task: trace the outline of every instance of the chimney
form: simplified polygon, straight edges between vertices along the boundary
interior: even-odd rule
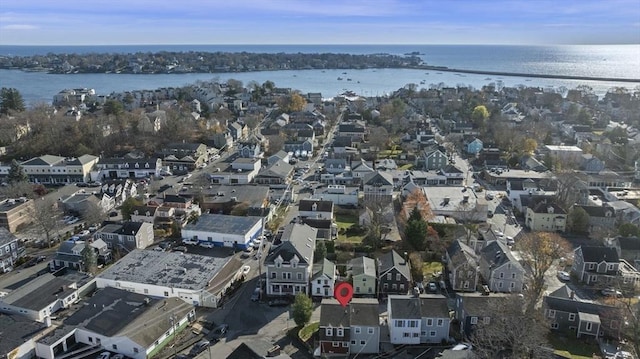
[[[408,264],[408,254],[405,250],[404,255],[404,263],[401,264],[406,265]]]
[[[275,357],[280,355],[281,351],[281,349],[279,345],[275,345],[270,349],[269,349],[267,353],[267,357]]]
[[[570,299],[575,300],[575,293],[576,292],[572,291],[570,293]]]

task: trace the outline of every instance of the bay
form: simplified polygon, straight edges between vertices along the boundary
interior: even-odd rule
[[[246,85],[250,80],[260,83],[270,80],[280,87],[287,87],[304,92],[321,92],[324,97],[331,97],[348,90],[367,96],[383,95],[394,91],[410,83],[415,83],[420,88],[442,83],[447,86],[471,86],[475,88],[500,80],[506,86],[532,86],[545,88],[558,87],[574,88],[579,85],[587,85],[593,88],[595,93],[602,97],[612,87],[637,88],[640,83],[551,79],[503,76],[499,77],[494,76],[402,69],[330,70],[306,70],[272,71],[241,73],[136,75],[132,74],[52,74],[2,69],[0,73],[0,87],[13,87],[18,89],[28,103],[51,102],[54,95],[63,89],[76,88],[94,88],[97,94],[106,95],[116,92],[184,86],[199,81],[238,79]],[[640,79],[640,45],[533,46],[453,45],[164,45],[114,46],[0,46],[0,56],[24,56],[53,53],[124,53],[170,51],[182,52],[186,51],[280,53],[322,53],[326,52],[360,54],[389,53],[399,55],[415,52],[429,65],[463,69],[540,74]]]

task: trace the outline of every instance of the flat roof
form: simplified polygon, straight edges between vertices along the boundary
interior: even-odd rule
[[[131,282],[193,290],[205,289],[216,275],[228,262],[230,258],[220,258],[174,252],[164,252],[136,249],[125,256],[102,273],[97,277],[109,280]]]
[[[464,187],[422,187],[432,209],[436,210],[455,211],[460,210],[460,205],[466,195],[468,199],[469,208],[474,208],[477,202],[481,202],[484,201],[484,197],[476,197],[476,195],[472,189],[468,188],[463,192]]]
[[[202,214],[196,223],[187,224],[184,229],[189,230],[238,235],[246,235],[250,229],[258,223],[262,221],[262,217],[248,216],[247,217],[227,215],[217,214]]]
[[[0,342],[0,353],[4,354],[9,352],[20,346],[37,334],[44,330],[46,327],[45,323],[36,322],[21,315],[0,313],[0,331],[2,339]]]
[[[39,311],[46,307],[57,300],[66,297],[76,290],[68,286],[76,283],[62,277],[57,277],[50,273],[47,273],[38,277],[13,291],[9,293],[3,298],[3,302],[17,307]]]

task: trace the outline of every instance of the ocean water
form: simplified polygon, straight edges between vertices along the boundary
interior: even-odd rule
[[[169,51],[203,51],[284,53],[343,53],[362,54],[385,53],[400,55],[417,51],[426,64],[461,69],[539,74],[585,76],[611,78],[640,79],[640,45],[520,46],[468,45],[166,45],[128,46],[0,46],[0,56],[22,56],[67,53],[123,53]],[[590,85],[600,97],[613,87],[624,87],[631,89],[640,86],[640,82],[589,81],[478,75],[404,69],[368,69],[364,70],[348,70],[346,75],[341,74],[346,70],[271,71],[244,73],[131,75],[127,74],[69,74],[57,75],[42,73],[23,72],[18,70],[0,70],[0,87],[13,87],[18,89],[28,103],[51,102],[53,95],[66,88],[94,88],[98,94],[106,95],[113,92],[183,86],[199,80],[216,80],[223,81],[232,78],[245,82],[254,81],[261,83],[269,79],[281,87],[288,87],[305,92],[321,92],[324,97],[332,97],[346,90],[350,90],[362,95],[371,96],[389,93],[410,83],[423,87],[441,83],[450,86],[464,85],[479,88],[486,84],[500,80],[506,86],[526,85],[545,88],[558,87],[574,88],[579,85]]]

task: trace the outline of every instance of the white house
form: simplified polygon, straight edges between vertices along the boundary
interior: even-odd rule
[[[262,234],[263,221],[263,217],[245,217],[217,214],[202,214],[196,222],[187,224],[182,230],[182,236],[183,240],[193,240],[201,243],[208,242],[211,246],[220,247],[233,247],[241,249],[246,249],[257,238]]]
[[[396,295],[390,295],[387,304],[390,341],[393,345],[409,344],[434,343],[440,343],[444,340],[449,340],[450,315],[447,303],[447,298],[442,295],[422,295],[418,296]]]
[[[329,185],[325,187],[320,187],[314,190],[313,198],[323,200],[330,201],[337,205],[347,205],[356,206],[358,203],[359,187],[348,187],[344,185]]]
[[[311,279],[311,295],[317,297],[333,297],[335,284],[338,277],[338,272],[335,263],[325,259],[321,262],[313,266],[313,275]]]

